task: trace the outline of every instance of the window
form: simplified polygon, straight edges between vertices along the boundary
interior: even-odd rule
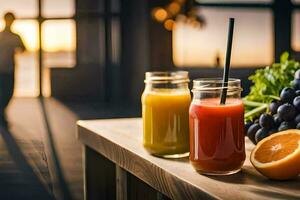
[[[37,0],[25,0],[27,1],[21,0],[0,0],[0,17],[2,17],[3,16],[5,12],[13,12],[16,16],[18,18],[23,18],[36,17],[38,14],[38,9]]]
[[[16,72],[15,77],[16,81],[15,86],[15,96],[37,96],[39,92],[38,89],[38,52],[37,54],[38,46],[38,22],[35,20],[16,20],[13,25],[12,30],[20,35],[26,47],[27,51],[23,53],[16,55]]]
[[[49,70],[46,70],[50,67],[73,67],[76,63],[75,53],[76,47],[76,26],[73,17],[75,13],[75,0],[41,0],[42,16],[45,20],[42,24],[42,41],[43,59],[42,63],[44,84],[43,88],[46,89],[46,94],[49,95],[50,81]],[[39,39],[38,36],[38,7],[38,0],[0,0],[0,18],[7,12],[12,12],[16,15],[17,19],[13,25],[12,30],[20,35],[25,44],[27,51],[16,56],[16,75],[15,96],[35,96],[39,95],[39,85],[41,82],[39,75],[39,68],[41,63],[38,62]],[[2,18],[0,19],[0,29],[3,29],[4,25]],[[51,20],[52,17],[56,20]]]
[[[197,29],[184,23],[177,24],[175,29],[173,32],[173,59],[176,66],[197,67],[201,66],[206,67],[216,67],[216,58],[220,58],[221,66],[223,66],[227,40],[228,18],[231,17],[235,17],[235,23],[233,47],[231,63],[233,67],[245,67],[262,66],[267,65],[273,62],[273,53],[274,49],[273,45],[273,37],[272,14],[270,10],[242,9],[220,8],[210,8],[207,7],[198,9],[198,14],[204,16],[207,25],[200,29]]]
[[[293,50],[298,51],[300,51],[300,11],[296,11],[296,13],[295,11],[293,15],[292,32],[292,46]]]
[[[74,20],[46,20],[42,25],[42,49],[44,52],[44,67],[73,67],[75,64],[75,55],[76,43],[75,28],[75,24]]]
[[[45,17],[49,18],[54,17],[72,17],[75,13],[75,4],[74,0],[42,0],[42,16]]]

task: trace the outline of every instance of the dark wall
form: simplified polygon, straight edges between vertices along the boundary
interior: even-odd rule
[[[148,4],[148,0],[122,0],[122,11],[121,15],[122,29],[122,45],[121,49],[122,53],[121,63],[122,79],[121,77],[122,82],[120,86],[121,90],[120,92],[123,94],[123,98],[133,103],[140,103],[140,96],[143,90],[144,84],[143,85],[144,76],[145,72],[149,70],[150,63],[149,52],[150,45],[149,42],[149,28],[148,24],[149,20]]]
[[[105,71],[104,58],[105,54],[104,37],[104,33],[103,22],[97,18],[92,16],[99,12],[103,6],[103,0],[76,0],[76,14],[75,18],[76,22],[76,44],[77,48],[76,53],[76,66],[73,68],[51,68],[51,88],[52,96],[64,100],[82,99],[86,101],[88,99],[96,99],[99,101],[104,101],[105,97],[105,88],[104,81],[105,76],[104,71]]]
[[[149,17],[148,15],[149,35],[149,43],[150,41],[149,51],[151,70],[155,71],[156,70],[169,70],[173,68],[174,66],[172,58],[172,32],[165,29],[162,23],[159,23],[153,19],[150,15],[151,11],[156,7],[165,7],[168,3],[172,2],[169,0],[148,0],[148,9]]]

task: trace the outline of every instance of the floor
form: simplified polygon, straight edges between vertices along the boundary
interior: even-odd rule
[[[42,100],[33,98],[26,98],[22,99],[18,98],[13,100],[9,106],[8,115],[10,124],[9,131],[2,130],[2,143],[7,144],[2,147],[1,154],[7,155],[7,159],[12,167],[7,167],[7,169],[1,170],[3,177],[7,174],[11,175],[10,182],[7,184],[4,178],[0,178],[0,184],[5,184],[5,187],[1,187],[0,192],[1,199],[6,195],[7,199],[20,199],[20,194],[23,199],[83,199],[83,183],[81,153],[81,145],[76,139],[76,121],[78,117],[60,102],[52,98]],[[20,180],[24,182],[19,183],[20,175],[26,175],[29,173],[28,177]],[[7,196],[7,188],[11,188],[12,192],[9,192],[12,196]],[[31,188],[25,189],[21,183]],[[0,163],[0,168],[7,165]],[[39,198],[33,198],[36,194]],[[13,171],[9,170],[16,169]]]
[[[23,150],[27,150],[28,154],[31,154],[33,159],[37,154],[31,150],[28,151],[28,147],[24,141],[20,140],[16,141],[8,132],[1,130],[0,145],[0,189],[0,198],[3,199],[53,199],[53,196],[49,190],[50,187],[45,187],[42,181],[38,179],[34,172],[35,171],[32,166],[28,164],[23,156],[21,156],[20,147],[21,145]],[[47,180],[48,170],[41,170],[41,173],[45,173],[45,180]],[[39,164],[35,165],[38,166]],[[44,183],[47,184],[47,182]]]
[[[81,145],[76,138],[76,120],[81,119],[104,118],[131,117],[138,116],[139,110],[126,106],[115,106],[109,105],[101,106],[96,102],[83,103],[82,101],[62,103],[54,98],[14,98],[8,108],[9,130],[0,127],[0,199],[7,199],[11,200],[18,199],[83,199],[83,185],[82,152]]]

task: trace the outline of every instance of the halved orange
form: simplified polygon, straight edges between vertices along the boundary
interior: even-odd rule
[[[294,129],[288,130],[276,133],[260,141],[252,152],[251,151],[250,160],[254,167],[262,174],[269,178],[274,179],[281,180],[285,180],[297,177],[300,173],[300,130]]]

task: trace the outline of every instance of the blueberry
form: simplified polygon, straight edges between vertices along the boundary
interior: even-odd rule
[[[277,112],[278,107],[283,104],[282,103],[281,101],[274,100],[270,103],[269,108],[269,109],[272,115],[276,114]]]
[[[300,123],[300,114],[299,114],[295,117],[294,121],[296,124]]]
[[[277,115],[277,114],[273,116],[274,122],[276,127],[279,127],[283,120]]]
[[[300,96],[300,89],[298,90],[296,90],[295,94],[297,95],[295,96]]]
[[[248,130],[251,125],[253,125],[253,122],[251,121],[247,121],[245,125],[245,135],[247,135]]]
[[[273,119],[272,115],[265,113],[261,115],[259,119],[259,122],[260,126],[265,128],[270,129],[275,125],[274,119]]]
[[[292,121],[288,121],[290,122],[283,121],[285,122],[282,122],[278,129],[278,131],[282,131],[295,128],[296,126],[296,124]]]
[[[289,121],[293,120],[296,114],[297,114],[296,110],[294,106],[288,103],[287,103],[285,104],[284,104],[280,106],[279,107],[277,111],[278,112],[278,116],[285,121]]]
[[[296,95],[295,92],[295,90],[291,88],[287,87],[283,89],[280,94],[280,99],[285,103],[290,102],[288,103],[292,103],[292,102]]]
[[[252,144],[256,144],[255,137],[256,132],[261,128],[259,124],[255,123],[251,125],[248,130],[247,133],[248,138],[254,143]]]
[[[256,143],[257,143],[266,137],[269,136],[269,130],[265,128],[261,128],[256,132],[255,137],[255,139]]]
[[[297,96],[295,99],[294,97],[293,104],[298,111],[300,111],[300,96]]]
[[[298,69],[295,73],[294,78],[296,79],[300,79],[300,69]]]

